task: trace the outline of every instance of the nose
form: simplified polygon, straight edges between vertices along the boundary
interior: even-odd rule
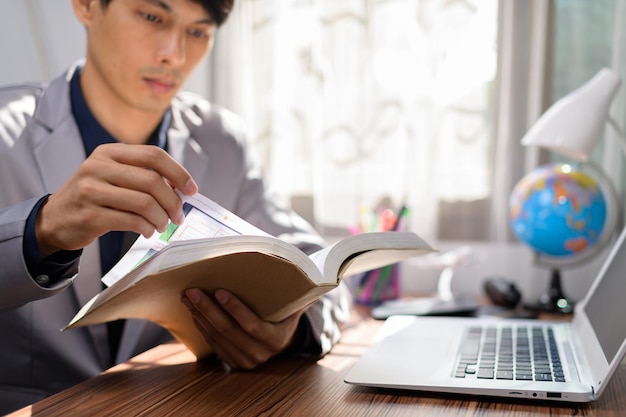
[[[182,65],[185,61],[186,57],[186,38],[181,31],[175,30],[169,30],[164,33],[156,53],[156,59],[159,64],[163,64],[174,67]]]

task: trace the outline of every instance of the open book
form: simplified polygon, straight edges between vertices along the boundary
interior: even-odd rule
[[[204,196],[183,197],[185,221],[180,227],[171,223],[167,230],[148,239],[140,236],[127,253],[102,280],[108,287],[85,304],[64,329],[128,318],[147,319],[167,329],[199,358],[210,354],[210,348],[195,327],[190,314],[180,302],[182,293],[189,288],[200,288],[210,293],[221,287],[235,294],[261,318],[270,321],[279,321],[315,301],[338,285],[343,277],[398,262],[404,259],[434,251],[429,245],[414,233],[406,232],[365,233],[348,237],[311,255],[307,255],[293,245],[263,232]]]

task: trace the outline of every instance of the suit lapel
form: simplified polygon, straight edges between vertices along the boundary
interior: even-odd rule
[[[35,136],[34,154],[46,191],[50,193],[56,192],[78,169],[85,158],[84,148],[78,128],[72,116],[69,95],[69,84],[70,74],[64,78],[56,78],[45,91],[34,117],[39,125],[44,128],[40,135]],[[98,240],[84,249],[80,264],[79,276],[75,281],[73,286],[76,291],[79,302],[84,304],[102,289],[99,277],[100,266]]]
[[[194,179],[205,178],[206,171],[209,163],[209,157],[193,137],[193,132],[189,130],[188,125],[193,125],[203,122],[190,110],[184,108],[182,102],[174,101],[172,105],[172,123],[168,132],[168,153],[188,170]],[[197,119],[186,124],[185,118]]]
[[[85,158],[85,152],[79,131],[71,112],[69,89],[69,80],[73,71],[69,71],[65,78],[61,77],[53,80],[42,96],[33,116],[36,122],[42,129],[37,130],[38,134],[34,135],[34,154],[46,191],[53,194],[73,175]],[[79,273],[73,284],[67,291],[73,291],[80,306],[83,305],[102,290],[102,285],[100,281],[100,263],[98,239],[84,249],[80,260]],[[102,364],[108,365],[110,358],[106,325],[88,326],[88,329]]]

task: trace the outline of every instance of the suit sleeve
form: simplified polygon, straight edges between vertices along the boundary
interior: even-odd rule
[[[0,209],[0,311],[7,311],[21,306],[31,301],[52,296],[67,287],[75,276],[78,270],[78,261],[74,262],[64,273],[62,277],[47,287],[39,285],[31,276],[25,261],[23,247],[26,222],[30,213],[40,198],[33,198],[12,206]]]

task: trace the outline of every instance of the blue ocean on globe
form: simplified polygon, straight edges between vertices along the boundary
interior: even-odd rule
[[[590,175],[568,164],[550,164],[533,170],[518,182],[511,193],[509,204],[512,229],[517,238],[541,254],[556,257],[564,257],[573,256],[582,252],[596,244],[603,230],[607,216],[607,203],[598,182]]]

